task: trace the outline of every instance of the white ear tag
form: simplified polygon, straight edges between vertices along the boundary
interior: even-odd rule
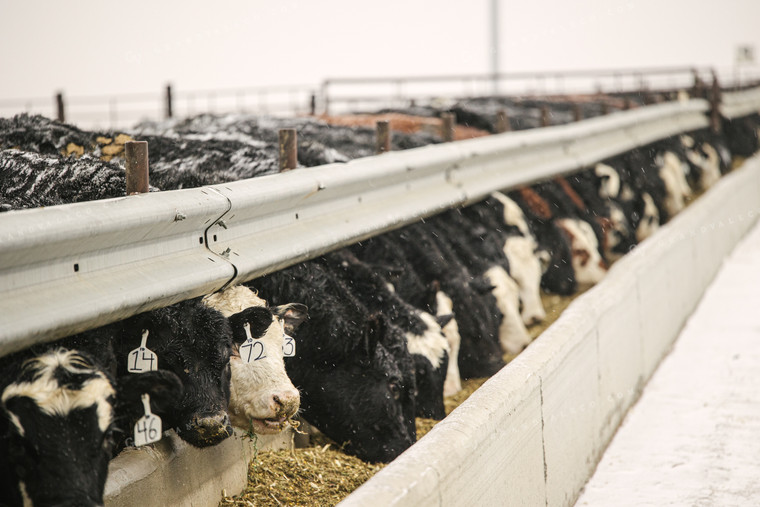
[[[283,331],[283,336],[284,340],[282,348],[283,352],[283,357],[294,357],[296,352],[296,344],[294,338],[285,333],[284,328],[284,324],[281,320],[280,325]]]
[[[146,344],[149,330],[144,330],[142,336],[140,347],[131,351],[128,356],[128,371],[131,373],[141,373],[149,371],[156,371],[158,368],[158,362],[156,354],[154,352],[147,348]]]
[[[249,322],[243,325],[247,338],[240,347],[240,355],[243,362],[247,364],[258,360],[266,358],[264,345],[261,340],[254,340],[251,334]]]
[[[141,396],[145,414],[135,423],[133,433],[134,441],[134,445],[138,447],[159,441],[162,437],[162,423],[161,418],[151,412],[150,405],[150,395],[146,393]]]
[[[294,338],[286,334],[284,335],[283,352],[283,357],[294,357],[296,354],[296,343]]]

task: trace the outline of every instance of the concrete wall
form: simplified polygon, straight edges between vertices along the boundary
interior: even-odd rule
[[[209,448],[199,449],[187,444],[171,431],[160,441],[153,445],[126,450],[109,463],[109,473],[105,488],[104,501],[106,507],[160,506],[164,507],[217,506],[224,490],[228,496],[242,492],[247,483],[248,464],[256,450],[278,449],[287,448],[291,445],[291,432],[287,431],[279,435],[261,435],[255,443],[236,430],[236,434],[218,445]]]
[[[605,280],[572,303],[562,315],[539,339],[485,384],[421,440],[342,502],[340,506],[437,505],[573,505],[629,407],[635,402],[649,377],[667,352],[724,258],[760,215],[760,157],[756,156],[722,180],[690,207],[613,266]]]

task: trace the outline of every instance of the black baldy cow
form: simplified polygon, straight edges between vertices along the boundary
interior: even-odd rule
[[[113,438],[116,392],[113,379],[91,356],[84,352],[59,348],[31,357],[22,361],[12,358],[2,358],[3,389],[0,398],[0,496],[4,505],[63,505],[92,506],[101,504],[108,464],[114,443]]]
[[[287,375],[284,362],[284,348],[289,346],[295,351],[296,345],[285,340],[307,316],[306,306],[294,303],[271,307],[247,286],[237,285],[207,296],[203,300],[204,304],[218,310],[229,319],[234,335],[234,350],[230,360],[231,374],[229,414],[233,425],[243,429],[250,429],[259,434],[278,433],[288,425],[288,420],[296,414],[300,405],[300,395]]]

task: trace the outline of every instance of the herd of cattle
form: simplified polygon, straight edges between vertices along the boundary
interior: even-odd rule
[[[648,236],[731,169],[732,158],[757,152],[760,114],[725,122],[721,134],[703,130],[668,138],[601,162],[578,173],[494,194],[476,204],[447,212],[237,286],[0,358],[0,500],[12,505],[100,505],[109,459],[153,429],[140,424],[150,412],[192,446],[212,446],[233,435],[233,426],[256,433],[277,433],[298,414],[357,457],[374,462],[389,462],[415,442],[415,417],[444,418],[444,398],[461,390],[461,378],[489,377],[504,366],[504,353],[516,354],[531,342],[527,327],[546,318],[540,291],[566,295],[602,280],[609,265]],[[34,116],[0,120],[0,209],[7,210],[114,196],[124,179],[118,158],[103,160],[101,137]],[[269,172],[268,146],[254,118],[219,129],[220,119],[206,119],[214,131],[154,134],[149,150],[160,152],[150,165],[161,167],[161,145],[175,150],[203,142],[213,143],[212,152],[226,143],[240,160],[252,160]],[[323,142],[322,158],[351,158]],[[229,163],[198,169],[194,173],[229,170]],[[85,150],[82,156],[63,156],[72,144]],[[424,138],[399,138],[409,146],[425,144]],[[222,177],[237,178],[255,175],[234,173]],[[210,173],[201,182],[219,182]],[[186,186],[176,182],[163,189]]]

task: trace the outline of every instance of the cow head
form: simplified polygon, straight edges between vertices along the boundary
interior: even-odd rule
[[[204,304],[216,308],[229,319],[235,342],[235,351],[230,361],[232,373],[229,411],[232,424],[243,429],[252,429],[255,433],[264,434],[278,433],[288,425],[288,420],[296,414],[300,405],[300,395],[286,373],[283,357],[286,336],[292,334],[296,328],[307,316],[306,306],[294,303],[270,307],[250,289],[244,286],[234,286],[204,298]],[[241,351],[240,345],[247,341],[249,333],[255,344]],[[249,362],[242,359],[241,354],[252,355]]]
[[[112,379],[86,354],[74,350],[58,349],[35,357],[25,362],[17,378],[3,390],[1,397],[0,440],[7,469],[0,472],[11,497],[3,499],[13,505],[42,505],[85,506],[101,505],[109,460],[112,456],[115,391]]]
[[[232,351],[232,334],[228,321],[220,312],[205,306],[198,300],[194,299],[134,316],[120,323],[120,336],[116,344],[119,370],[122,375],[130,374],[126,371],[128,354],[140,346],[142,335],[147,332],[147,347],[156,354],[159,368],[168,370],[177,376],[184,387],[184,393],[177,406],[164,423],[165,428],[173,427],[184,440],[198,447],[214,445],[232,435],[232,429],[227,411],[230,395],[230,358]]]
[[[407,348],[403,331],[389,322],[385,316],[377,314],[369,317],[361,331],[362,337],[358,342],[344,343],[351,350],[337,362],[337,358],[315,354],[310,357],[305,347],[286,363],[291,378],[302,391],[303,416],[330,438],[345,445],[345,450],[363,460],[371,462],[390,462],[416,441],[415,416],[416,385],[413,359]],[[339,337],[311,337],[310,342],[344,339]],[[299,333],[310,331],[306,325],[299,328]]]
[[[444,322],[425,312],[419,312],[418,314],[424,327],[418,330],[406,332],[407,347],[412,356],[415,366],[415,376],[417,388],[416,405],[416,416],[442,420],[446,415],[443,401],[444,383],[446,378],[450,351],[449,344],[442,331],[441,324],[446,325],[451,316]]]
[[[576,281],[581,284],[595,284],[603,278],[607,270],[607,264],[602,258],[598,248],[598,242],[595,234],[589,223],[579,219],[571,219],[558,219],[557,224],[569,240],[571,247],[571,259]]]

